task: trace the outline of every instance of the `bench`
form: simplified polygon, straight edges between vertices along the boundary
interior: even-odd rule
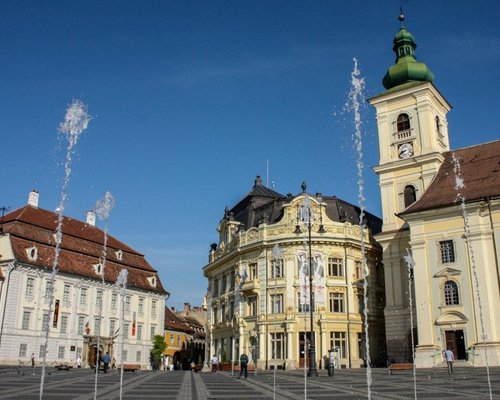
[[[126,372],[133,372],[137,373],[139,372],[141,368],[140,364],[123,364],[123,371]]]
[[[392,375],[393,371],[396,370],[413,370],[413,363],[394,363],[389,366],[389,375]]]
[[[65,364],[58,364],[60,365],[55,365],[55,368],[60,371],[62,370],[69,371],[72,367],[71,365]]]

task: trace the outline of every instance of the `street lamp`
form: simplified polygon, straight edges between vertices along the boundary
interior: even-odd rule
[[[323,234],[327,231],[323,227],[321,210],[319,217],[314,217],[312,211],[308,196],[306,192],[307,185],[304,181],[301,186],[302,190],[305,195],[304,199],[300,207],[300,212],[298,216],[298,221],[294,233],[298,234],[302,233],[299,223],[302,222],[307,229],[308,235],[308,246],[309,268],[309,291],[310,313],[310,344],[309,369],[307,375],[309,377],[317,377],[318,375],[316,364],[315,335],[314,337],[314,318],[313,314],[314,310],[313,295],[313,274],[312,247],[311,230],[315,223],[319,220],[320,224],[317,233]]]

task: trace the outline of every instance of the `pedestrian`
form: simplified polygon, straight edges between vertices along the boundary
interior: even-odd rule
[[[107,353],[102,357],[103,365],[104,374],[105,372],[106,374],[109,367],[109,363],[111,362],[111,355],[110,357],[109,352],[105,352]]]
[[[453,367],[454,355],[452,351],[448,348],[447,349],[445,352],[445,358],[447,363],[448,371],[449,374],[453,374]]]
[[[76,363],[77,361],[77,368],[81,368],[82,363],[82,359],[80,355],[77,358]]]
[[[167,355],[165,358],[165,370],[171,370],[170,362],[171,358],[171,357]]]
[[[216,373],[218,368],[218,362],[219,364],[218,357],[215,355],[214,354],[210,360],[211,366],[212,367],[211,371],[212,373]]]
[[[248,373],[248,363],[249,359],[247,355],[244,353],[243,352],[240,356],[240,373],[238,379],[240,379],[242,375],[243,375],[245,379],[247,379]]]
[[[111,369],[116,369],[116,360],[114,356],[113,355],[111,362]]]
[[[30,359],[31,363],[31,367],[34,368],[35,364],[35,354],[33,353],[31,353]]]

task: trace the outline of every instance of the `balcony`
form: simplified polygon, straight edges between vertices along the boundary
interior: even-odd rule
[[[244,283],[241,287],[240,291],[244,293],[245,294],[257,293],[260,289],[260,282],[257,278],[253,280],[249,280]]]

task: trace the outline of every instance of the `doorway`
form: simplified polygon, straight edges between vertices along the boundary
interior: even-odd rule
[[[304,368],[307,359],[307,363],[309,363],[310,355],[311,332],[299,332],[299,368]]]
[[[466,352],[464,334],[464,330],[446,330],[445,333],[446,347],[450,349],[453,353],[455,355],[455,359],[460,360],[466,360]]]

